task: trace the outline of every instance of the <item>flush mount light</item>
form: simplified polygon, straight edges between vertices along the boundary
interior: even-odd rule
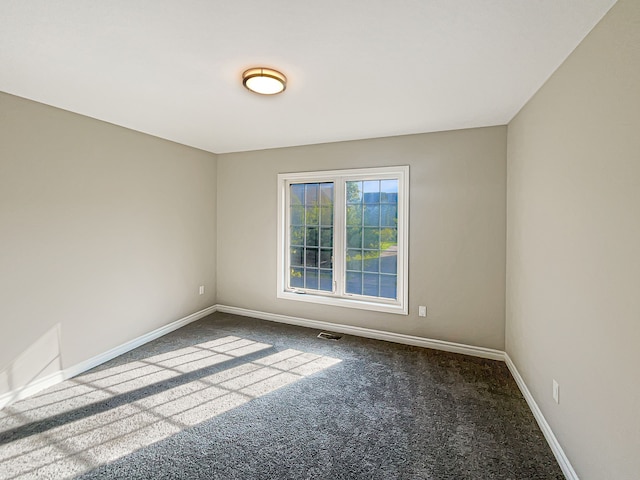
[[[246,70],[242,75],[243,81],[243,85],[249,90],[256,93],[264,95],[271,95],[280,93],[284,91],[286,87],[286,76],[275,70],[267,68],[258,67]]]

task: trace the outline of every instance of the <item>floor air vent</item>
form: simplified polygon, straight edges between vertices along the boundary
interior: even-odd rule
[[[334,340],[338,340],[342,338],[342,335],[326,332],[321,332],[318,336],[318,338],[325,339]]]

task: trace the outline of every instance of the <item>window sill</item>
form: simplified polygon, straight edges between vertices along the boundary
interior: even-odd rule
[[[277,297],[283,299],[313,303],[334,306],[381,312],[402,315],[408,315],[407,307],[399,304],[371,302],[364,300],[340,297],[317,295],[306,293],[298,293],[287,291],[279,291]]]

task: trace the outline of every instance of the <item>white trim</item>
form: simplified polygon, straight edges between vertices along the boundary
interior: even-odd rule
[[[403,315],[408,315],[407,308],[400,305],[388,303],[384,303],[384,298],[379,302],[369,302],[358,298],[341,297],[319,294],[308,294],[304,292],[282,291],[277,294],[278,298],[340,307],[349,308],[354,308],[364,310],[371,310],[383,313],[389,313]]]
[[[504,361],[504,352],[488,348],[414,336],[360,327],[344,325],[321,321],[264,312],[223,305],[217,305],[217,311],[232,314],[276,322],[336,332],[375,339],[457,353],[495,360]]]
[[[161,327],[96,356],[70,367],[53,373],[41,378],[37,379],[26,385],[0,395],[0,410],[14,402],[28,397],[57,384],[80,374],[142,345],[178,329],[190,323],[200,319],[216,311],[216,305],[213,305]]]
[[[535,418],[551,449],[563,473],[568,480],[580,480],[565,453],[544,416],[512,360],[505,351],[504,358],[506,364],[517,384]]]
[[[277,175],[278,184],[277,189],[278,202],[277,219],[277,298],[291,300],[369,310],[402,315],[408,315],[409,199],[409,166],[395,166],[324,171],[281,173]],[[398,180],[398,230],[397,299],[391,299],[345,294],[346,268],[344,261],[346,227],[343,213],[346,206],[345,185],[348,180],[386,179],[385,178]],[[334,288],[332,292],[321,292],[296,288],[288,288],[289,234],[288,186],[292,183],[301,182],[334,182],[334,233],[333,246],[334,262],[333,266],[334,280]]]

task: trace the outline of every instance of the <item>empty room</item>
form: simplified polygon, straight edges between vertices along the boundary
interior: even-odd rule
[[[0,479],[506,479],[630,480],[640,478],[640,71],[640,0],[285,1],[164,0],[160,1],[0,0]]]

